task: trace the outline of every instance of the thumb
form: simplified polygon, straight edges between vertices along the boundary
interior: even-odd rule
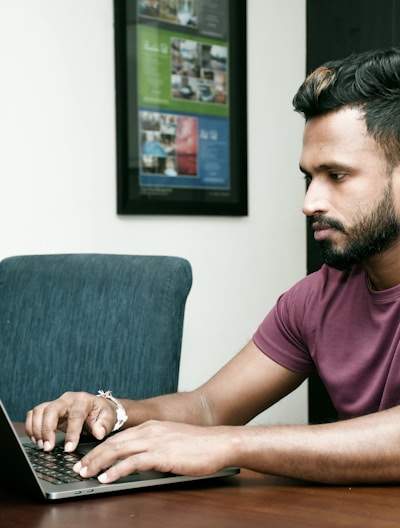
[[[92,431],[92,435],[98,440],[102,440],[107,436],[108,432],[106,426],[101,423],[101,422],[98,421],[93,424]]]
[[[103,440],[106,436],[112,432],[116,419],[116,415],[115,406],[112,402],[96,397],[96,404],[97,404],[87,418],[86,425],[87,430],[98,440]]]

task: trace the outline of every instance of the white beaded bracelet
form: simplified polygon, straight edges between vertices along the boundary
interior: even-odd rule
[[[112,431],[113,432],[117,431],[125,424],[128,419],[127,413],[126,413],[125,409],[119,400],[118,400],[112,396],[112,391],[110,390],[105,391],[101,390],[98,390],[98,397],[102,397],[111,401],[117,406],[116,412],[117,420]]]

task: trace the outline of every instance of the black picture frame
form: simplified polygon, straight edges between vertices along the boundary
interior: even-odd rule
[[[247,216],[248,210],[247,173],[246,0],[166,0],[157,2],[134,0],[114,0],[116,101],[117,213],[121,215],[150,214]]]

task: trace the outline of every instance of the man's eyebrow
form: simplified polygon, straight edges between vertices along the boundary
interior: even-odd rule
[[[307,170],[300,164],[299,163],[299,168],[301,172],[307,175],[312,173],[313,172],[317,173],[327,171],[331,171],[333,170],[343,172],[347,172],[351,171],[351,167],[345,164],[332,161],[334,162],[322,164],[318,166],[313,168],[311,172]]]

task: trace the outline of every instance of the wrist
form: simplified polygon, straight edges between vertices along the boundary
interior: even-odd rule
[[[115,405],[116,409],[116,421],[114,426],[111,432],[116,432],[127,422],[128,418],[126,411],[120,400],[116,399],[112,394],[111,390],[104,391],[99,389],[97,396],[104,398],[110,401]]]

